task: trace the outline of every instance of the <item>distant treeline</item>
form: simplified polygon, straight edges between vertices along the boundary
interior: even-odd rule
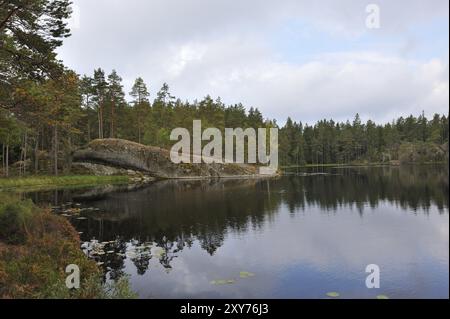
[[[321,120],[312,126],[294,122],[289,118],[286,124],[281,130],[280,138],[281,162],[286,165],[298,164],[357,163],[369,162],[374,163],[397,161],[407,163],[440,162],[448,159],[448,143],[449,129],[448,116],[436,114],[429,121],[422,112],[422,116],[415,117],[411,115],[405,118],[401,117],[389,123],[382,125],[369,120],[364,124],[357,113],[352,122],[338,123],[331,120]]]
[[[43,82],[25,81],[16,86],[11,97],[11,108],[0,111],[0,142],[2,146],[3,170],[6,175],[8,162],[16,162],[15,171],[20,173],[46,171],[52,171],[56,174],[70,164],[70,153],[75,148],[97,138],[122,138],[140,143],[168,148],[175,142],[170,140],[170,131],[178,126],[192,129],[192,120],[201,119],[203,127],[229,128],[241,128],[279,127],[275,120],[266,119],[257,108],[247,108],[241,104],[225,105],[220,98],[212,99],[209,95],[199,101],[183,101],[171,95],[167,84],[163,85],[151,102],[148,87],[141,78],[137,79],[130,93],[133,99],[130,103],[126,101],[120,77],[114,70],[108,77],[102,69],[97,69],[92,77],[84,76],[80,78],[72,72],[66,72],[57,80],[49,79]],[[432,119],[427,119],[424,115],[403,117],[386,124],[377,124],[370,120],[363,124],[358,113],[351,122],[340,123],[332,120],[322,120],[313,125],[303,124],[288,118],[284,126],[280,127],[279,138],[280,164],[287,165],[326,164],[376,162],[433,162],[446,160],[448,149],[448,116],[435,114]]]

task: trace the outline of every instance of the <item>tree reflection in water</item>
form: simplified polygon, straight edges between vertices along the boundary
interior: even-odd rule
[[[322,174],[295,174],[274,179],[173,181],[163,181],[135,191],[121,191],[97,195],[91,191],[91,196],[86,197],[78,191],[61,190],[55,193],[35,193],[30,195],[35,201],[42,202],[51,201],[56,205],[65,201],[79,202],[85,207],[94,207],[100,209],[86,214],[87,220],[72,220],[84,241],[98,240],[102,242],[113,241],[104,247],[105,254],[96,257],[110,278],[115,279],[123,275],[127,258],[133,262],[139,275],[144,275],[151,266],[152,259],[157,260],[168,271],[172,269],[171,262],[186,248],[190,248],[196,240],[211,257],[223,243],[229,230],[236,234],[245,233],[251,228],[258,229],[265,223],[270,223],[278,212],[281,205],[285,205],[292,215],[304,211],[313,205],[321,208],[324,213],[333,213],[344,206],[355,207],[363,218],[365,207],[375,208],[382,202],[388,202],[415,213],[419,208],[427,213],[434,204],[441,214],[448,211],[448,166],[407,166],[402,167],[340,168],[319,170]],[[56,197],[59,203],[54,203]]]

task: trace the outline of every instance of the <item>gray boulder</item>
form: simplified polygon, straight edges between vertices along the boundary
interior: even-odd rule
[[[110,170],[102,169],[108,172],[121,172],[124,170],[128,170],[159,178],[195,178],[226,177],[253,176],[257,175],[257,167],[249,165],[239,164],[222,164],[218,163],[208,164],[187,164],[189,163],[176,164],[171,161],[169,151],[158,147],[147,146],[126,140],[116,139],[93,140],[86,146],[74,152],[73,159],[75,165],[85,163],[96,164],[112,168]]]

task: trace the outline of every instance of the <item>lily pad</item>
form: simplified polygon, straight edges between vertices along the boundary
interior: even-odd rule
[[[326,295],[329,297],[333,298],[337,298],[341,295],[337,292],[328,292]]]
[[[255,274],[250,272],[245,271],[241,271],[240,274],[240,278],[246,278],[255,276]]]
[[[137,254],[133,252],[127,252],[126,256],[133,259],[137,257]]]
[[[166,254],[166,252],[164,248],[156,247],[157,248],[153,249],[152,253],[155,257],[160,258]]]
[[[231,284],[235,283],[235,280],[233,279],[230,279],[226,280],[214,280],[210,282],[211,284],[216,285],[222,285]]]
[[[389,297],[385,295],[379,295],[375,298],[382,300],[380,299],[389,299]]]

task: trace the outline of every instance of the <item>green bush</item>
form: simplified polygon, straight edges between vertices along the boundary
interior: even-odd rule
[[[20,201],[16,202],[0,203],[0,240],[8,244],[23,244],[26,238],[27,225],[32,215],[32,203],[29,199],[28,201]]]

